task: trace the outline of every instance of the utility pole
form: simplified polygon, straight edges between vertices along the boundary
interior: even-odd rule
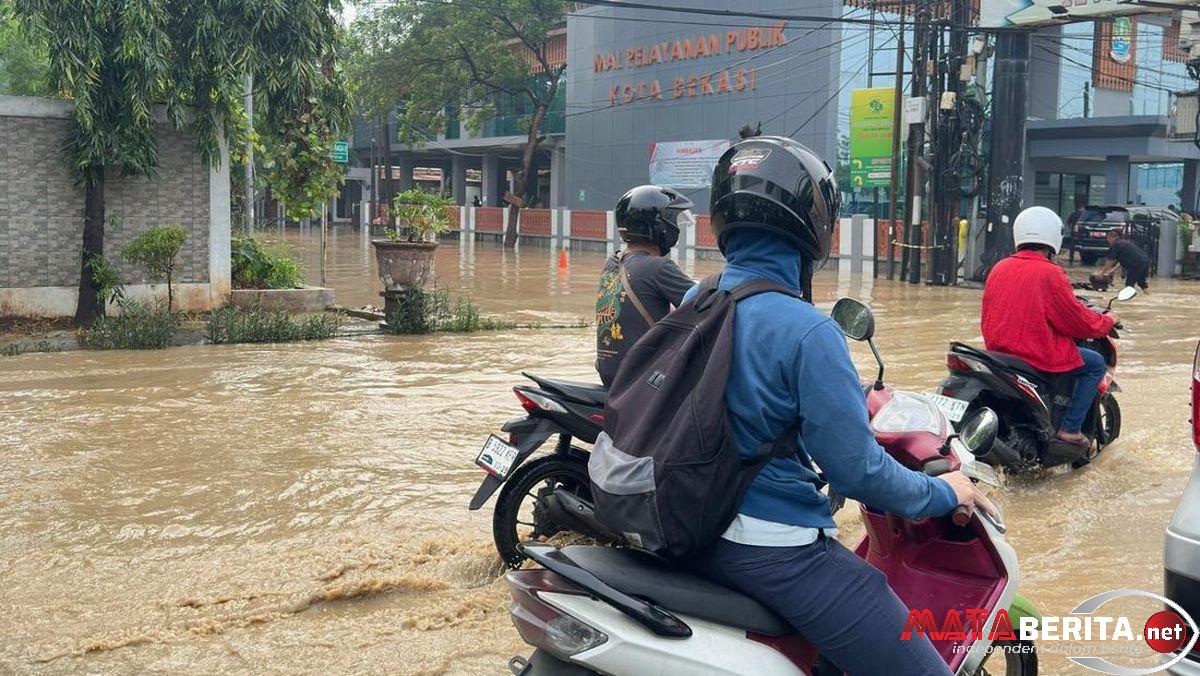
[[[925,122],[928,112],[927,65],[930,27],[929,0],[918,0],[914,21],[913,70],[911,98],[922,102],[917,121],[909,125],[906,210],[908,241],[906,252],[908,281],[913,284],[920,283],[921,251],[923,239],[921,229],[921,197],[924,181],[922,167],[924,162]],[[905,271],[902,263],[902,276]]]
[[[1029,62],[1031,53],[1031,36],[1028,30],[1003,31],[997,36],[993,85],[991,152],[989,172],[987,224],[983,257],[985,276],[995,264],[1013,251],[1012,222],[1023,207],[1023,176],[1025,157]]]
[[[390,119],[390,111],[384,113],[381,119],[382,131],[382,142],[384,173],[382,202],[389,222],[391,221],[391,202],[393,191],[392,165]]]
[[[868,77],[868,88],[873,88],[875,75],[874,61],[875,51],[876,9],[872,4],[870,18],[868,42],[868,63],[867,67]],[[877,238],[879,230],[878,225],[880,216],[879,209],[879,187],[875,185],[872,189],[872,213],[871,222]],[[871,252],[872,266],[872,277],[878,277],[879,273],[878,248],[878,242],[874,242],[875,250]]]
[[[247,235],[253,237],[255,225],[255,166],[254,145],[252,139],[248,138],[246,142],[245,187],[245,211],[246,217],[245,226]],[[254,104],[253,73],[247,73],[245,80],[244,107],[249,129],[253,132],[254,126]]]
[[[906,0],[900,0],[899,25],[894,88],[892,156],[889,196],[889,218],[887,230],[887,280],[895,279],[895,255],[896,223],[903,223],[903,216],[898,215],[899,178],[901,163],[901,130],[904,88],[903,83],[904,68]]]
[[[936,285],[945,286],[957,283],[957,235],[962,185],[960,166],[955,166],[955,156],[965,150],[969,141],[963,137],[960,109],[965,74],[964,67],[967,55],[967,22],[970,8],[967,0],[952,0],[949,35],[941,33],[939,44],[942,48],[936,60],[936,89],[934,98],[938,103],[933,133],[934,147],[934,169],[931,184],[931,218],[930,281]],[[961,156],[956,162],[961,165]]]

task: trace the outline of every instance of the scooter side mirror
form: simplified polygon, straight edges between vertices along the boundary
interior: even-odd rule
[[[1138,294],[1138,288],[1131,286],[1126,286],[1119,291],[1115,300],[1124,302],[1130,300]]]
[[[874,316],[869,308],[858,301],[848,298],[841,298],[835,305],[832,311],[831,316],[848,338],[857,341],[863,341],[870,340],[874,334]]]
[[[874,334],[875,324],[873,313],[864,303],[848,298],[841,298],[835,305],[831,313],[831,317],[838,325],[846,337],[856,341],[866,341],[870,347],[879,368],[876,380],[872,386],[873,390],[882,390],[884,386],[883,381],[884,367],[882,359],[872,339]]]
[[[959,438],[963,445],[975,456],[985,455],[990,452],[996,440],[999,429],[999,420],[997,414],[989,408],[984,408],[979,410],[966,421],[962,425],[959,432]]]

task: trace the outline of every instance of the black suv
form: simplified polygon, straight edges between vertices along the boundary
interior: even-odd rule
[[[1099,259],[1105,257],[1109,248],[1105,238],[1110,230],[1118,229],[1124,237],[1132,239],[1151,257],[1152,265],[1156,260],[1160,224],[1164,221],[1171,223],[1178,221],[1179,215],[1166,208],[1139,206],[1088,206],[1071,228],[1071,248],[1085,265],[1092,265]]]

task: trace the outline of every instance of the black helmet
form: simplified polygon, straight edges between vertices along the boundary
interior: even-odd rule
[[[693,204],[688,198],[673,190],[654,185],[642,185],[632,189],[623,195],[616,205],[615,218],[621,239],[627,242],[647,242],[656,244],[664,256],[677,243],[681,229],[693,224],[695,220],[691,212]]]
[[[720,249],[724,252],[727,233],[737,228],[757,228],[780,234],[800,248],[804,258],[822,262],[829,253],[832,229],[840,211],[840,193],[833,172],[819,155],[791,138],[763,136],[746,139],[731,146],[722,156],[715,167],[711,195],[711,222]]]

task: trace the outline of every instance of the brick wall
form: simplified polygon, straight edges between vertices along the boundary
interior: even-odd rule
[[[35,98],[0,96],[0,315],[60,316],[73,314],[80,273],[84,202],[84,192],[76,186],[62,149],[71,118],[71,102]],[[106,256],[121,272],[129,296],[142,299],[157,298],[162,288],[146,285],[142,270],[121,263],[119,249],[148,229],[157,226],[180,226],[188,233],[179,260],[177,301],[183,309],[201,310],[226,303],[229,291],[230,183],[227,154],[217,168],[205,167],[188,135],[173,129],[162,110],[156,111],[159,166],[154,177],[124,177],[114,171],[106,182]]]
[[[84,201],[83,191],[75,186],[62,156],[62,140],[69,124],[67,119],[0,116],[0,201],[0,287],[74,286],[78,284]],[[161,225],[178,225],[189,233],[180,257],[179,282],[208,282],[209,274],[210,175],[187,136],[166,126],[159,133],[160,166],[157,178],[112,176],[107,183],[106,201],[109,224],[106,230],[105,249],[108,258],[119,268],[126,283],[135,284],[145,281],[140,270],[121,264],[118,249],[149,228]]]

